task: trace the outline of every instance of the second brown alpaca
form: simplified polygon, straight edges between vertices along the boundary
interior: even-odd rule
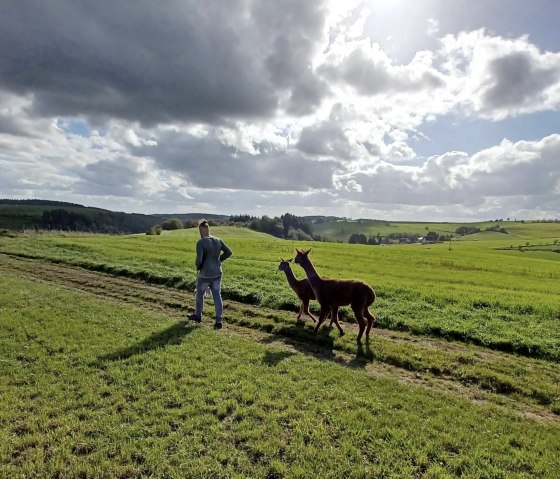
[[[364,331],[368,340],[370,331],[375,319],[368,309],[375,300],[376,296],[374,291],[370,286],[363,282],[358,280],[335,279],[320,277],[308,257],[310,250],[304,251],[296,249],[297,254],[294,260],[295,263],[300,265],[304,270],[311,285],[321,308],[320,316],[315,327],[315,333],[326,318],[329,312],[335,318],[338,314],[338,310],[340,306],[350,305],[353,311],[359,326],[359,330],[357,341],[360,342]]]
[[[299,280],[296,278],[291,269],[290,264],[292,260],[287,260],[281,259],[277,270],[285,273],[288,283],[297,296],[301,300],[300,309],[297,317],[298,321],[304,313],[305,314],[312,318],[315,323],[316,319],[311,313],[309,309],[309,304],[311,300],[315,300],[316,298],[314,291],[309,282],[306,278]],[[337,320],[336,322],[337,326],[342,335],[344,334],[341,329]],[[334,323],[333,319],[331,318],[330,327]],[[325,319],[331,316],[330,311]]]

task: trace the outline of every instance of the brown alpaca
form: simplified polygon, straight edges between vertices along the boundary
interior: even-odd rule
[[[315,300],[316,298],[315,294],[308,280],[306,279],[298,280],[293,273],[290,264],[292,260],[287,260],[281,259],[277,271],[281,271],[285,273],[287,279],[290,286],[297,296],[301,301],[300,309],[297,317],[298,321],[303,313],[309,316],[316,322],[316,319],[309,310],[309,304],[310,300]],[[331,319],[330,325],[332,326],[333,320]]]
[[[316,333],[330,311],[333,318],[337,317],[339,307],[342,306],[350,305],[353,311],[359,326],[359,330],[357,341],[360,342],[365,329],[367,339],[369,339],[370,330],[376,319],[368,310],[369,306],[374,302],[376,297],[373,289],[364,282],[357,280],[335,279],[320,277],[307,256],[311,250],[303,251],[296,249],[297,254],[295,258],[294,262],[303,268],[314,291],[317,299],[321,307],[319,318],[315,328]],[[366,327],[366,318],[367,320],[367,330]]]

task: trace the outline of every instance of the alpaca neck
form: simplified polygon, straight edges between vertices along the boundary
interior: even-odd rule
[[[298,281],[290,267],[288,265],[288,268],[284,270],[286,276],[288,281],[289,285],[295,290],[298,285]]]
[[[321,280],[317,272],[309,259],[301,265],[303,268],[312,287],[314,287],[318,286],[321,282]]]

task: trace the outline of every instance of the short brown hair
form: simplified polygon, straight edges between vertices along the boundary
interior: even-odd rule
[[[209,226],[208,221],[205,219],[201,219],[199,222],[199,229],[200,227],[204,227],[208,228]]]

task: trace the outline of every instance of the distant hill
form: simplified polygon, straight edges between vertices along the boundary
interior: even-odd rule
[[[219,223],[229,220],[229,215],[223,215],[203,213],[169,214],[157,214],[149,215],[133,213],[116,212],[99,208],[88,207],[80,204],[58,201],[35,199],[0,199],[0,229],[17,230],[32,229],[95,232],[96,233],[111,233],[126,234],[143,233],[167,220],[178,219],[184,222],[197,221],[203,218]]]
[[[218,223],[228,221],[230,217],[229,215],[210,214],[204,213],[188,213],[184,214],[155,214],[150,216],[157,218],[159,222],[170,219],[179,219],[182,221],[198,221],[203,218],[210,221],[214,221]]]
[[[54,230],[125,234],[144,233],[167,220],[177,219],[185,223],[195,224],[199,220],[204,218],[217,224],[228,222],[232,216],[206,213],[142,214],[118,212],[66,202],[47,200],[30,199],[24,200],[0,199],[0,229],[17,230],[29,229]],[[385,220],[361,219],[354,220],[332,216],[314,216],[296,217],[286,213],[286,216],[297,222],[303,220],[310,225],[309,237],[321,241],[349,242],[352,235],[364,235],[369,240],[375,237],[378,243],[381,239],[399,243],[399,238],[407,238],[413,242],[422,237],[434,234],[443,239],[453,237],[457,239],[474,240],[478,238],[518,238],[533,237],[536,231],[555,240],[560,234],[560,220],[540,221],[509,221],[500,220],[468,223],[424,222],[393,222]],[[272,233],[265,228],[252,228],[281,237],[288,237],[280,219],[262,218],[261,223],[271,223],[280,230],[276,233]],[[466,228],[470,233],[463,236],[458,230]],[[252,222],[259,223],[256,217],[245,215]]]
[[[338,241],[347,242],[351,235],[360,234],[371,237],[389,238],[396,241],[399,237],[407,237],[411,239],[426,236],[431,233],[435,233],[440,237],[447,237],[451,236],[457,239],[473,240],[479,237],[504,239],[504,237],[521,239],[527,237],[534,237],[536,232],[555,238],[560,234],[560,224],[559,220],[543,221],[493,221],[466,223],[426,222],[395,222],[379,220],[358,219],[360,220],[337,219],[333,221],[316,222],[312,225],[314,234],[321,235],[326,241]],[[477,234],[459,234],[462,228],[472,229]]]
[[[143,233],[161,220],[151,215],[133,214],[88,207],[78,204],[46,200],[18,200],[0,199],[0,229],[18,230],[27,229],[78,231],[101,233]]]

